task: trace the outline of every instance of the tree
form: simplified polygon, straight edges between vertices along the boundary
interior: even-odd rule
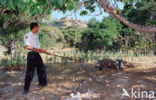
[[[25,28],[25,26],[29,26],[26,24],[29,23],[32,19],[35,20],[39,20],[48,14],[52,13],[51,12],[51,10],[62,10],[60,11],[65,12],[68,10],[72,11],[73,10],[81,9],[84,4],[85,8],[91,12],[94,12],[96,6],[104,8],[104,10],[108,12],[110,15],[123,23],[129,27],[137,31],[148,33],[156,33],[156,26],[145,26],[147,25],[151,25],[152,23],[150,24],[148,23],[151,19],[153,23],[154,21],[156,15],[155,14],[156,7],[155,9],[156,2],[153,0],[118,0],[124,2],[125,6],[126,4],[130,4],[130,6],[134,8],[135,8],[136,6],[137,10],[144,9],[141,13],[145,15],[145,19],[149,19],[145,21],[145,23],[146,25],[142,25],[139,23],[133,23],[136,22],[125,18],[125,16],[122,16],[119,12],[118,8],[113,5],[112,7],[108,1],[109,0],[1,0],[0,3],[0,27],[1,37],[5,37],[7,38],[0,41],[2,41],[6,40],[10,45],[15,43],[16,39],[17,38],[15,34],[16,33],[21,29]],[[87,12],[82,10],[81,15],[86,14],[87,14]],[[134,2],[137,5],[133,6]],[[8,36],[9,34],[11,38],[6,37]],[[15,37],[16,37],[16,38],[12,38],[12,36]],[[143,19],[140,21],[144,21]],[[113,1],[116,2],[116,0]],[[97,5],[94,4],[96,3]],[[12,41],[7,41],[10,40]]]
[[[68,43],[70,47],[76,46],[77,44],[77,43],[81,42],[82,31],[83,33],[84,29],[83,31],[82,29],[75,26],[70,26],[62,30],[62,32],[64,35],[64,36],[66,43]]]
[[[85,4],[86,9],[88,9],[92,12],[96,11],[95,10],[95,6],[94,3],[96,2],[106,11],[113,17],[120,21],[126,25],[138,31],[142,32],[151,33],[155,33],[156,31],[156,27],[154,26],[148,26],[135,24],[129,21],[119,14],[117,10],[113,7],[111,7],[108,1],[109,0],[81,0],[83,1],[77,0],[1,0],[0,2],[1,8],[0,6],[0,11],[1,15],[8,14],[18,15],[22,12],[27,13],[32,13],[30,14],[36,17],[34,18],[38,18],[35,16],[40,15],[40,16],[42,15],[49,14],[52,9],[56,10],[56,9],[60,10],[64,12],[68,10],[75,10],[81,8],[81,5],[84,4]],[[141,2],[145,3],[147,2],[149,6],[148,7],[150,8],[147,8],[152,10],[152,7],[156,6],[154,5],[155,1],[153,0],[140,0],[136,2]],[[132,4],[137,0],[120,0],[126,3],[130,3]],[[6,22],[4,23],[6,24],[2,23],[3,27],[11,21]],[[152,1],[154,3],[150,4],[148,3]],[[144,4],[143,6],[145,6]],[[84,13],[86,13],[85,11]],[[115,0],[114,1],[115,3]]]
[[[34,21],[38,21],[44,17],[45,16],[49,14],[51,14],[51,10],[60,10],[64,12],[67,10],[71,10],[76,9],[77,2],[74,2],[74,0],[0,0],[0,43],[5,46],[8,47],[9,51],[13,51],[12,50],[11,48],[15,48],[15,46],[17,39],[19,39],[18,35],[16,34],[21,30],[26,29],[29,25],[30,22]]]
[[[117,12],[118,11],[114,9],[116,8],[111,7],[108,1],[106,0],[98,0],[101,2],[99,2],[102,8],[103,8],[113,17],[120,21],[124,24],[133,29],[137,31],[148,33],[156,33],[156,26],[147,26],[135,24],[127,20]],[[126,1],[130,1],[132,0],[128,0]]]
[[[156,8],[152,5],[156,5],[156,2],[154,0],[150,0],[150,2],[145,0],[140,0],[140,2],[135,2],[135,4],[130,3],[126,2],[125,3],[123,10],[121,11],[121,15],[127,19],[128,20],[136,24],[145,25],[149,25],[156,24],[155,13]],[[125,25],[124,24],[121,32],[121,36],[122,35],[125,42],[125,48],[126,50],[130,48],[136,48],[137,50],[141,50],[143,52],[147,52],[148,50],[148,52],[151,50],[155,50],[151,48],[154,43],[155,43],[156,39],[154,39],[154,34],[147,34],[145,33],[141,34],[138,32],[136,32]],[[149,49],[150,47],[150,50]]]
[[[92,49],[92,50],[105,48],[106,49],[111,49],[109,48],[116,49],[111,47],[115,46],[113,45],[115,40],[116,39],[118,38],[120,30],[121,30],[121,26],[120,22],[111,17],[104,17],[102,22],[97,21],[95,18],[93,18],[89,21],[88,26],[88,28],[83,33],[82,37],[82,41],[83,43],[87,43],[87,49]],[[83,47],[85,47],[84,45]]]

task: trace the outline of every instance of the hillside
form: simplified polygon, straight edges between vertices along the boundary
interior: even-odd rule
[[[87,23],[83,21],[77,20],[70,18],[66,18],[66,17],[59,20],[57,20],[51,23],[53,24],[50,25],[60,27],[61,28],[65,28],[71,26],[75,26],[81,28],[87,28]]]

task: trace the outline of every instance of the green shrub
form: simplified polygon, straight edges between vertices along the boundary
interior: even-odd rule
[[[63,37],[62,30],[61,32],[58,28],[50,26],[42,25],[40,26],[40,30],[38,34],[39,34],[39,37],[41,45],[42,48],[46,48],[51,46],[52,45],[56,43],[61,42],[64,40],[64,35]]]
[[[83,48],[87,50],[94,50],[99,49],[108,48],[112,46],[113,46],[114,40],[118,37],[119,33],[119,29],[121,26],[121,24],[117,21],[111,17],[108,17],[104,18],[102,22],[97,21],[95,18],[91,19],[88,24],[88,28],[83,32],[82,36],[81,40],[82,38],[82,43],[80,43],[80,48]],[[86,43],[86,46],[85,46],[82,44]]]
[[[64,38],[67,44],[69,44],[70,47],[76,46],[77,43],[81,42],[81,38],[83,30],[74,26],[70,26],[68,27],[63,30],[62,31],[62,32],[64,36]]]
[[[18,53],[13,56],[9,58],[2,58],[0,62],[0,66],[4,66],[6,70],[21,70],[25,67],[23,66],[26,66],[26,57],[21,55],[22,54]]]

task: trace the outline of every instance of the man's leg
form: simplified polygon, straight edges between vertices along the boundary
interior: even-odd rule
[[[37,58],[38,60],[36,64],[38,65],[36,65],[37,71],[39,82],[39,86],[43,86],[42,87],[47,85],[47,78],[45,66],[44,67],[43,61],[40,55],[38,54]]]
[[[30,85],[31,82],[34,74],[35,68],[34,64],[35,66],[34,61],[34,57],[36,56],[32,53],[29,53],[27,57],[27,68],[25,78],[24,91],[27,91],[28,92]]]

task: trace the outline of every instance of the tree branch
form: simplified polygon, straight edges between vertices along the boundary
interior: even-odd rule
[[[111,16],[122,22],[122,23],[135,30],[140,32],[149,33],[156,33],[156,26],[152,25],[154,26],[147,26],[135,24],[129,21],[128,21],[123,17],[119,14],[117,12],[114,8],[110,6],[109,2],[106,0],[99,0],[99,2],[102,8],[106,10],[110,15]]]

